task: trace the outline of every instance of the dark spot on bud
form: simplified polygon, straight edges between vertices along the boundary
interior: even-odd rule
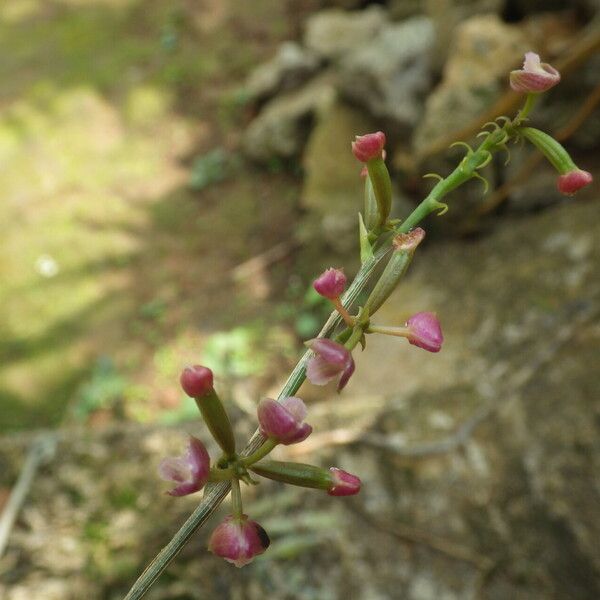
[[[266,531],[257,523],[254,524],[256,532],[260,539],[262,547],[266,550],[270,545],[270,539]]]

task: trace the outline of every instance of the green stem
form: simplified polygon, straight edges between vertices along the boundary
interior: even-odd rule
[[[421,221],[431,213],[444,207],[440,201],[444,196],[475,176],[477,168],[482,164],[490,152],[494,152],[497,145],[501,145],[503,138],[509,133],[505,130],[501,129],[490,133],[475,151],[465,157],[461,162],[448,176],[437,183],[428,195],[401,224],[397,231],[401,233],[407,233],[411,230]]]
[[[529,93],[526,98],[524,106],[518,112],[517,116],[514,120],[513,125],[517,126],[523,122],[528,116],[537,101],[539,94],[535,93]]]
[[[259,461],[266,456],[278,445],[278,441],[273,438],[268,438],[258,449],[248,456],[241,459],[242,464],[246,467],[248,467]]]
[[[232,513],[235,518],[241,519],[243,512],[242,499],[239,479],[235,478],[231,480],[231,489]]]
[[[354,323],[354,319],[348,311],[343,305],[339,297],[337,298],[331,299],[331,301],[334,306],[345,322],[349,327],[353,327]]]
[[[377,333],[381,334],[394,336],[399,337],[409,337],[410,333],[409,329],[405,327],[398,327],[382,326],[370,325],[366,331],[366,333]]]
[[[235,477],[235,471],[230,467],[222,469],[223,468],[212,468],[210,472],[209,481],[213,482],[217,482],[228,481]]]
[[[343,345],[349,350],[353,350],[359,342],[362,337],[364,333],[363,326],[361,325],[356,325],[347,341]]]

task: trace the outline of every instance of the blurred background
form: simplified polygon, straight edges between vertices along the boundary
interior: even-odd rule
[[[216,598],[461,600],[466,599],[596,599],[600,597],[599,431],[600,265],[598,204],[600,165],[600,6],[596,0],[330,0],[3,0],[0,11],[0,599],[12,600],[119,599],[192,510],[198,498],[168,498],[155,470],[162,456],[179,453],[189,432],[209,441],[196,409],[177,386],[181,367],[191,362],[211,366],[241,442],[254,431],[256,401],[277,394],[288,372],[330,311],[310,283],[325,267],[340,266],[351,276],[358,268],[357,214],[363,204],[359,164],[349,152],[354,135],[381,129],[388,133],[387,161],[394,179],[394,216],[405,216],[433,185],[424,173],[448,174],[465,150],[448,147],[454,140],[472,141],[486,120],[516,111],[520,99],[508,89],[507,76],[531,49],[562,71],[563,81],[540,101],[531,122],[559,138],[597,182],[571,199],[556,192],[556,173],[528,147],[511,146],[511,162],[499,155],[485,170],[490,192],[474,180],[449,197],[450,212],[424,223],[429,234],[404,284],[381,312],[381,322],[397,325],[418,309],[438,312],[447,342],[436,356],[394,339],[370,339],[344,395],[305,384],[301,390],[315,433],[305,443],[278,451],[278,458],[340,466],[360,475],[365,485],[357,498],[341,499],[266,482],[245,491],[245,510],[271,533],[272,548],[250,566],[238,571],[206,551],[206,541],[219,516],[195,536],[147,597],[179,600]]]

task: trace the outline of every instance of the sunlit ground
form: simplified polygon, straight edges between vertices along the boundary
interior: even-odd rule
[[[252,323],[242,331],[248,353],[254,347],[265,309],[230,284],[230,270],[237,264],[282,240],[287,231],[296,196],[296,181],[280,173],[255,173],[230,154],[245,114],[240,89],[245,72],[291,31],[283,13],[273,2],[232,2],[174,3],[122,0],[57,2],[13,0],[0,6],[0,178],[1,276],[0,299],[0,430],[57,424],[66,419],[122,415],[147,421],[164,409],[186,412],[175,384],[182,362],[200,359],[207,335],[220,329],[229,330],[241,322]],[[220,147],[225,163],[199,163],[195,190],[190,187],[195,159]],[[215,346],[223,348],[222,333]]]

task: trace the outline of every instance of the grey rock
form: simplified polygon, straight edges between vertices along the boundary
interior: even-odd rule
[[[358,47],[372,43],[377,37],[386,22],[385,12],[379,7],[373,6],[363,11],[351,12],[335,9],[318,12],[309,18],[306,25],[304,40],[306,47],[321,57],[328,60],[337,60]]]
[[[378,118],[388,120],[400,130],[405,131],[412,129],[422,114],[422,104],[424,97],[430,86],[431,79],[428,64],[428,53],[432,46],[434,38],[434,33],[431,21],[424,17],[415,17],[399,24],[387,25],[372,42],[365,46],[356,48],[353,52],[344,57],[340,63],[340,91],[346,97],[369,110],[372,115]]]
[[[257,67],[250,75],[245,86],[245,90],[249,97],[250,101],[262,101],[271,97],[278,93],[297,88],[313,75],[319,69],[320,61],[316,55],[294,42],[285,42],[280,47],[276,55],[269,61]]]
[[[316,112],[330,104],[335,98],[336,94],[332,76],[328,73],[324,73],[311,81],[298,91],[281,95],[268,102],[259,115],[250,124],[244,134],[243,141],[244,152],[252,159],[262,162],[267,162],[274,158],[290,159],[300,154],[310,132],[310,123]]]

